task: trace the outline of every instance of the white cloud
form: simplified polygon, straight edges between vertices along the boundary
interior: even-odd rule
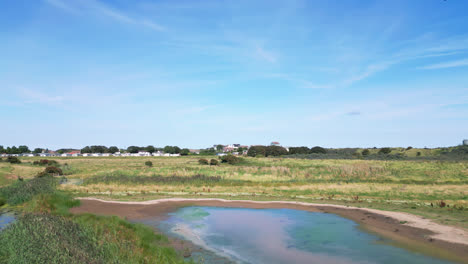
[[[421,69],[427,69],[425,70],[438,69],[448,68],[459,67],[468,66],[468,59],[461,59],[463,60],[458,60],[454,61],[439,63],[425,66],[418,68]]]

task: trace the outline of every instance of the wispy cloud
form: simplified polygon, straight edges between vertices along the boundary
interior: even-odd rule
[[[463,60],[459,60],[441,63],[434,64],[421,67],[418,69],[427,69],[425,70],[438,69],[448,68],[459,67],[468,66],[468,59],[461,59]]]
[[[20,94],[23,98],[25,103],[38,103],[51,105],[55,105],[63,102],[65,98],[63,96],[57,95],[51,95],[37,91],[35,91],[30,89],[26,89],[22,88],[24,89],[20,89]]]
[[[275,63],[277,62],[277,58],[273,53],[268,51],[261,47],[257,47],[255,51],[256,56],[262,58],[262,59],[267,61],[271,63]]]
[[[87,12],[91,12],[95,15],[102,17],[106,17],[120,23],[144,27],[152,30],[159,31],[165,31],[166,27],[158,24],[147,19],[137,18],[128,15],[120,11],[102,3],[96,0],[90,0],[80,1],[79,4],[71,4],[70,2],[66,2],[62,0],[45,0],[45,2],[55,7],[75,14]]]

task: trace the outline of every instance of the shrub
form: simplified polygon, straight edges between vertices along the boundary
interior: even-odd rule
[[[218,165],[218,160],[214,159],[211,159],[210,161],[210,165],[214,165],[214,166]]]
[[[58,162],[54,160],[53,160],[42,159],[38,161],[34,161],[33,164],[34,165],[39,165],[43,166],[47,165],[52,166],[57,166],[58,164]]]
[[[7,159],[7,163],[8,162],[12,164],[18,164],[22,162],[16,157],[14,156],[9,156]]]
[[[147,167],[152,167],[153,165],[154,164],[150,161],[146,161],[145,164]]]
[[[50,175],[63,175],[63,171],[59,168],[53,166],[49,166],[45,168],[44,173]],[[45,176],[44,174],[43,176]]]
[[[382,147],[379,151],[379,154],[390,154],[392,150],[390,149],[392,148],[385,147],[383,149]]]
[[[421,152],[417,152],[417,156],[421,156]]]
[[[405,149],[408,150],[410,150],[414,147],[409,146]]]
[[[229,154],[230,155],[222,156],[221,158],[221,162],[223,163],[227,163],[232,165],[237,164],[241,162],[241,158],[239,158],[233,155]]]
[[[6,199],[0,197],[0,207],[6,204]]]
[[[199,164],[204,165],[208,165],[209,163],[207,159],[199,159],[198,162]]]
[[[371,152],[367,149],[365,149],[362,151],[362,155],[365,156],[369,155],[370,153]]]
[[[310,153],[326,154],[328,152],[323,148],[318,146],[314,146],[316,147],[311,148]]]

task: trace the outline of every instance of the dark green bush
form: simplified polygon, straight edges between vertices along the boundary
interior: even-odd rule
[[[8,162],[12,164],[17,164],[21,163],[21,160],[14,156],[10,156],[8,157],[7,158],[7,162]]]
[[[0,197],[0,207],[6,204],[6,199],[4,198]]]
[[[381,154],[390,154],[392,150],[390,149],[392,148],[385,147],[383,148],[381,148],[378,153]]]
[[[326,154],[328,152],[323,148],[318,146],[314,146],[316,147],[311,148],[310,153],[322,154]]]
[[[204,165],[208,165],[209,163],[207,159],[199,159],[198,162],[199,164]]]
[[[361,154],[364,156],[368,156],[370,153],[371,152],[367,149],[364,149]]]
[[[153,166],[153,163],[150,161],[146,161],[145,164],[146,166],[151,167]]]
[[[53,166],[57,166],[58,164],[58,162],[54,160],[53,160],[42,159],[38,161],[35,161],[34,160],[33,165],[37,165],[46,166],[44,165]]]
[[[242,161],[241,158],[239,158],[233,155],[229,154],[230,155],[223,156],[220,158],[222,163],[227,163],[233,165],[240,163]]]
[[[210,161],[210,165],[215,165],[213,166],[218,165],[218,160],[215,159],[211,159]]]
[[[55,175],[63,175],[63,171],[61,169],[54,166],[49,166],[47,167],[46,167],[44,172],[48,174]]]

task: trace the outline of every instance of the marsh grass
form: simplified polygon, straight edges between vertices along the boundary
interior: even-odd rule
[[[36,178],[29,180],[17,181],[11,185],[4,187],[0,188],[0,197],[2,197],[6,200],[8,204],[13,205],[21,204],[30,200],[36,195],[45,194],[51,194],[55,192],[56,183],[56,179],[52,177],[44,177],[42,178]]]

